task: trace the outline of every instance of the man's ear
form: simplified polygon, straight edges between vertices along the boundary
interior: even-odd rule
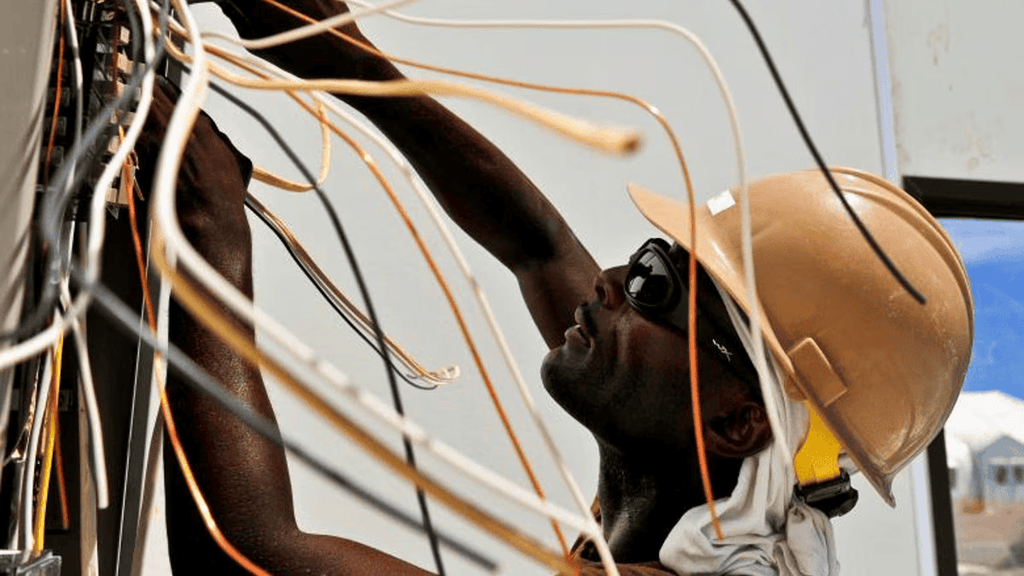
[[[762,404],[752,401],[745,401],[734,406],[727,413],[718,415],[712,418],[707,425],[708,433],[707,449],[709,453],[726,458],[743,458],[756,454],[765,448],[773,437],[767,413]]]

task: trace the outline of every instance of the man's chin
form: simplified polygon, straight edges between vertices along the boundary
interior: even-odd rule
[[[581,389],[581,376],[578,366],[574,366],[571,358],[562,347],[551,349],[544,358],[541,365],[541,380],[549,396],[571,415],[575,415],[578,401],[575,397]]]
[[[549,350],[542,360],[540,369],[541,381],[547,389],[549,385],[549,380],[557,369],[562,353],[560,346]]]

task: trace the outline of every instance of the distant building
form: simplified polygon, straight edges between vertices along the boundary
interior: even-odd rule
[[[1024,401],[1000,392],[970,392],[962,393],[950,416],[945,428],[951,495],[953,499],[968,507],[977,507],[986,504],[1007,504],[1024,503]]]

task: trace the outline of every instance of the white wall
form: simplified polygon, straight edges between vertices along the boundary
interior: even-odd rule
[[[374,19],[363,28],[382,49],[428,62],[541,82],[625,91],[646,98],[663,110],[680,135],[700,198],[706,198],[736,183],[735,161],[723,106],[703,64],[686,43],[663,32],[467,31],[424,29]],[[465,377],[449,389],[428,393],[403,389],[409,414],[437,436],[513,480],[527,486],[441,297],[400,223],[365,170],[342,143],[335,143],[329,188],[364,266],[386,329],[430,367],[459,363]],[[518,91],[515,95],[596,120],[636,125],[645,131],[646,143],[638,157],[627,159],[608,158],[579,148],[487,105],[455,100],[449,104],[507,151],[554,201],[603,265],[617,265],[653,231],[625,197],[625,184],[630,180],[670,194],[683,195],[681,179],[666,141],[651,118],[623,103]],[[775,0],[749,4],[819,148],[829,162],[883,172],[866,7],[862,2]],[[579,18],[662,17],[694,29],[720,61],[740,109],[752,176],[803,168],[812,164],[748,34],[729,4],[720,0],[618,2],[522,0],[495,4],[466,0],[434,0],[408,9],[415,14],[462,18]],[[268,232],[254,222],[258,303],[380,397],[388,397],[379,361],[331,315]],[[836,523],[843,574],[918,574],[915,490],[905,475],[893,487],[900,508],[890,511],[865,483],[858,483],[863,499],[855,512]],[[300,522],[304,528],[357,538],[429,568],[432,562],[424,539],[394,526],[295,462],[292,471]],[[388,474],[311,415],[282,389],[271,389],[283,429],[306,440],[364,482],[414,512],[413,490]],[[526,314],[511,276],[466,240],[462,244],[493,303],[527,377],[534,385],[545,349]],[[354,285],[339,248],[315,199],[254,187],[254,192],[286,218],[325,268],[347,289]],[[554,501],[570,504],[528,423],[466,289],[447,258],[442,257],[510,410]],[[206,107],[239,147],[258,164],[299,179],[299,175],[255,124],[214,96]],[[538,384],[536,394],[586,493],[594,491],[596,456],[589,435],[546,400]],[[319,157],[317,127],[279,96],[244,92],[270,114],[311,164]],[[507,574],[549,574],[433,504],[440,528],[456,533],[502,560]],[[554,543],[545,521],[500,502],[423,456],[425,467],[529,532]],[[226,26],[214,8],[197,7],[205,27]],[[147,574],[166,573],[165,562],[155,547]],[[446,554],[451,574],[473,573],[467,565]],[[402,189],[418,223],[427,224],[408,190]],[[436,235],[428,233],[431,247],[440,250]]]
[[[886,17],[889,22],[893,89],[900,164],[904,174],[934,177],[1024,182],[1024,116],[1020,104],[1024,95],[1024,77],[1019,67],[1024,51],[1017,24],[1024,18],[1024,4],[1011,0],[989,0],[985,2],[971,2],[963,0],[909,0],[886,2]]]

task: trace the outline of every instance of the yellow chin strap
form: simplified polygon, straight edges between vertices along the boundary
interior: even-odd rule
[[[794,457],[794,468],[800,486],[806,486],[836,479],[842,474],[838,462],[838,458],[841,451],[841,446],[814,408],[809,402],[804,402],[809,418],[809,428],[805,441]]]
[[[849,474],[840,468],[838,460],[842,449],[841,445],[827,427],[814,407],[805,402],[809,420],[809,429],[804,442],[794,457],[793,463],[798,482],[793,495],[806,504],[816,508],[832,518],[845,514],[855,506],[858,500],[858,491],[852,487]]]

